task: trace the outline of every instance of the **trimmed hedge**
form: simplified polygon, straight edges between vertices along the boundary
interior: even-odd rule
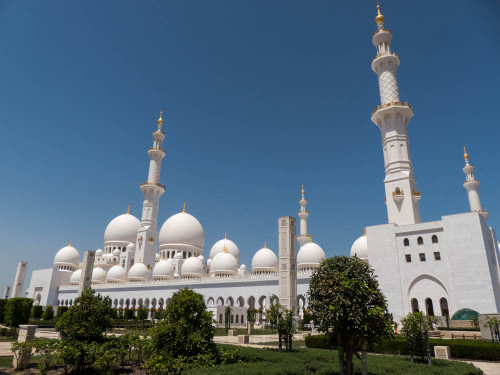
[[[460,328],[454,327],[455,328],[449,327],[438,327],[438,330],[445,331],[467,331],[476,332],[480,332],[480,329],[478,329],[471,327]]]
[[[0,299],[0,323],[3,324],[4,322],[5,312],[5,308],[7,303],[7,299]]]
[[[476,360],[483,360],[498,361],[500,358],[500,344],[484,341],[465,340],[455,339],[448,340],[442,339],[429,339],[431,355],[434,356],[434,346],[449,346],[452,358]],[[391,340],[386,340],[374,345],[367,350],[371,352],[398,355],[409,355],[406,338],[399,336]],[[305,342],[307,347],[314,348],[333,349],[336,347],[331,343],[329,343],[326,335],[315,335],[306,337]]]
[[[67,310],[68,312],[68,306],[58,306],[56,311],[56,315],[58,318],[62,316]]]
[[[53,306],[51,305],[49,305],[45,307],[42,317],[43,320],[52,320],[54,317],[54,313]]]
[[[39,305],[36,305],[32,307],[31,317],[35,319],[40,319],[43,313],[43,307]]]
[[[28,324],[32,309],[33,299],[20,297],[16,297],[7,300],[5,311],[4,322],[6,326],[18,328],[20,324]]]

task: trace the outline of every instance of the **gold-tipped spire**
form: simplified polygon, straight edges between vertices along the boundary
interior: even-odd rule
[[[69,245],[67,246],[72,246],[71,240],[69,240]]]
[[[302,184],[301,194],[304,195],[305,194],[304,185]]]
[[[227,247],[228,246],[224,245],[223,250],[224,253],[228,253]]]
[[[384,16],[381,14],[380,9],[380,5],[378,1],[377,3],[377,15],[375,19],[376,23],[378,24],[380,22],[384,22]]]
[[[183,204],[183,208],[182,212],[185,213],[186,211],[186,203],[185,200]]]
[[[364,234],[362,235],[366,236],[366,226],[364,229]]]
[[[265,248],[267,248],[267,242],[265,240],[264,247]]]
[[[224,239],[227,239],[227,232],[226,230]]]
[[[309,235],[309,243],[312,243],[312,235]]]
[[[469,164],[469,155],[467,153],[465,145],[463,148],[464,149],[464,153],[463,157],[467,165]]]
[[[159,119],[158,118],[157,123],[159,126],[163,125],[162,112],[163,112],[161,109]]]
[[[130,214],[130,206],[129,204],[127,210],[126,214]]]

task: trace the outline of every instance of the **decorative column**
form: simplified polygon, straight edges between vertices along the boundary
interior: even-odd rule
[[[159,128],[153,134],[153,147],[148,150],[148,154],[150,158],[148,181],[140,185],[144,197],[141,224],[137,236],[136,249],[134,263],[143,263],[149,268],[153,268],[155,263],[155,258],[157,251],[157,243],[158,237],[157,222],[159,203],[159,199],[165,191],[165,186],[159,183],[160,179],[161,163],[165,155],[165,151],[161,146],[166,134],[162,131],[163,119],[162,121],[162,110],[160,116],[157,122]]]
[[[11,298],[20,297],[21,297],[21,295],[25,278],[27,266],[27,262],[19,262],[18,265],[15,278],[14,283],[12,290],[12,294]]]
[[[91,288],[91,282],[94,265],[95,257],[95,251],[88,250],[84,252],[83,262],[81,267],[81,271],[78,289],[78,297],[87,289]]]
[[[299,202],[300,206],[300,210],[298,213],[300,220],[300,235],[296,237],[299,244],[299,249],[305,244],[309,242],[309,238],[307,226],[307,221],[309,213],[306,209],[307,204],[307,200],[305,198],[305,192],[303,184],[301,192],[302,197]]]
[[[278,272],[279,278],[279,303],[286,308],[293,311],[294,315],[298,315],[297,300],[297,279],[296,256],[296,225],[295,218],[289,216],[279,218],[278,222],[279,236],[279,268]]]
[[[420,194],[417,190],[410,156],[407,129],[408,123],[413,114],[411,106],[407,102],[401,103],[396,75],[396,71],[400,63],[399,57],[391,51],[392,32],[384,28],[384,17],[380,12],[380,8],[377,4],[378,12],[375,20],[378,29],[373,36],[372,40],[377,50],[377,54],[372,62],[372,69],[378,76],[381,103],[371,115],[371,119],[381,130],[385,169],[385,182],[386,201],[388,216],[388,222],[400,225],[414,224],[421,222],[419,204]]]
[[[463,168],[463,171],[466,177],[466,180],[463,184],[464,188],[467,190],[470,208],[470,212],[479,212],[483,217],[486,220],[488,216],[488,211],[482,209],[479,195],[478,191],[479,181],[475,179],[474,174],[474,166],[469,163],[469,156],[464,145],[464,159],[466,164]]]

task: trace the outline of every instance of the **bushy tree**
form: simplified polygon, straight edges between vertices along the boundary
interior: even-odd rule
[[[60,318],[67,310],[68,312],[68,306],[58,306],[57,309],[57,317]]]
[[[28,324],[32,309],[33,299],[20,297],[16,297],[8,300],[5,309],[5,313],[4,322],[7,326],[14,327],[19,327],[20,324]]]
[[[148,314],[146,309],[141,305],[140,305],[137,312],[137,319],[140,320],[146,320]]]
[[[54,315],[54,313],[53,306],[49,305],[45,307],[42,317],[43,320],[49,320],[53,319]]]
[[[41,317],[43,313],[43,307],[39,305],[36,305],[32,307],[31,317],[35,319],[41,319]]]
[[[353,356],[366,345],[393,336],[393,322],[392,315],[388,312],[386,298],[380,290],[372,268],[368,264],[355,257],[338,256],[324,260],[318,269],[313,272],[309,288],[309,307],[319,322],[319,330],[325,332],[329,337],[330,341],[336,343],[339,349],[339,365],[341,374],[353,375]]]
[[[4,322],[5,312],[5,308],[8,300],[6,299],[0,299],[0,324],[3,324]]]
[[[432,319],[428,319],[422,312],[415,312],[409,314],[402,318],[401,323],[402,327],[401,334],[406,337],[410,353],[411,359],[413,362],[413,353],[420,355],[422,363],[424,360],[424,356],[427,355],[430,361],[429,344],[428,340],[429,338],[429,330],[432,323]]]
[[[125,309],[123,315],[124,319],[130,320],[135,318],[134,313],[135,312],[131,309]]]

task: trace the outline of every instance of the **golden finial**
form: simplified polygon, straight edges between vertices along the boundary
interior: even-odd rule
[[[309,243],[312,243],[312,235],[309,235]]]
[[[366,226],[364,229],[364,234],[362,235],[366,236]]]
[[[127,210],[126,214],[130,214],[130,206],[129,204]]]
[[[384,22],[384,16],[381,14],[380,9],[380,5],[378,1],[377,3],[377,15],[375,19],[376,23],[378,24],[380,22]]]
[[[228,246],[224,245],[223,250],[224,253],[228,253],[227,247]]]
[[[265,240],[264,247],[265,248],[267,248],[267,244]]]
[[[468,163],[469,165],[469,156],[466,151],[466,147],[464,145],[463,150],[464,148],[464,153],[463,157],[467,165]]]
[[[304,186],[302,183],[302,187],[301,194],[304,195],[305,193]]]
[[[186,203],[185,200],[183,204],[183,208],[182,212],[185,213],[186,211]]]
[[[157,123],[160,127],[163,123],[162,116],[162,109],[160,112],[160,116],[158,120],[157,119]]]
[[[72,246],[71,240],[69,240],[69,245],[67,246]]]
[[[223,238],[227,239],[227,230],[225,233],[225,237]]]

